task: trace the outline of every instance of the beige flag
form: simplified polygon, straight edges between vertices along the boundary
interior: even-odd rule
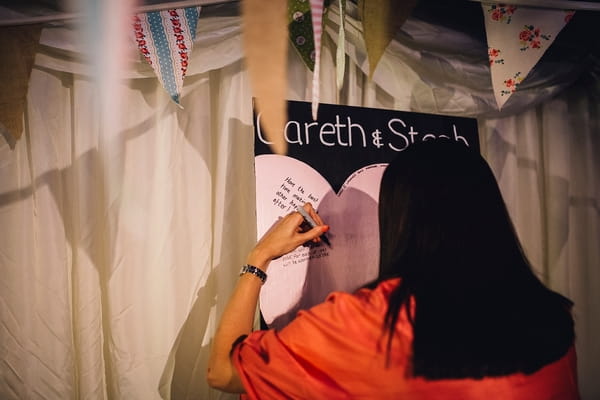
[[[29,79],[39,41],[42,25],[31,25],[0,27],[0,88],[0,129],[12,147],[22,134],[23,130],[23,117],[26,105],[26,100]]]
[[[252,87],[256,101],[255,107],[260,114],[260,123],[274,153],[284,155],[287,151],[287,143],[284,138],[284,128],[287,118],[287,105],[286,101],[287,87],[287,49],[288,43],[287,0],[242,0],[243,37],[246,61]]]
[[[398,30],[410,15],[418,0],[359,0],[358,4],[358,8],[363,27],[363,35],[366,47],[369,63],[369,76],[372,77],[375,69],[386,48]]]

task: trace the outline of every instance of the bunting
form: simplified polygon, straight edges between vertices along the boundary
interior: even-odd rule
[[[253,91],[256,97],[255,107],[260,115],[260,123],[275,154],[287,154],[287,143],[284,138],[284,129],[287,118],[287,105],[286,101],[287,87],[287,55],[288,49],[287,0],[243,0],[242,7],[243,41],[248,71]]]
[[[501,109],[511,95],[518,90],[519,86],[552,43],[563,28],[570,21],[575,11],[565,10],[554,10],[530,8],[504,4],[482,4],[487,38],[489,63],[494,94],[498,108]]]
[[[308,2],[305,0],[290,0],[288,3],[288,29],[290,41],[309,70],[313,72],[312,89],[312,115],[316,121],[320,97],[320,66],[321,40],[323,28],[323,18],[331,0],[311,0]],[[338,40],[338,50],[336,56],[337,64],[338,88],[340,80],[340,67],[343,80],[343,74],[345,58],[340,63],[340,51],[344,52],[344,41],[343,20],[340,26],[340,40]],[[340,10],[342,18],[345,14],[345,0],[339,0]]]
[[[343,85],[343,82],[345,70],[345,30],[346,0],[338,0],[339,4],[339,22],[338,39],[336,53],[336,82],[338,91],[340,91]]]
[[[133,35],[142,56],[152,67],[162,85],[176,104],[180,105],[180,96],[183,85],[183,80],[187,71],[201,7],[191,7],[183,9],[174,9],[137,14],[133,18]]]
[[[310,3],[305,0],[288,0],[288,29],[290,42],[304,63],[310,71],[314,71],[314,64],[315,50]]]
[[[312,116],[313,120],[317,120],[318,106],[320,99],[320,64],[321,46],[322,28],[324,8],[324,0],[310,0],[311,15],[314,44],[314,65],[312,85]]]
[[[42,24],[8,27],[1,27],[0,32],[0,85],[2,89],[0,93],[0,132],[12,149],[23,132],[23,118],[26,105],[26,99],[28,88],[28,84],[41,32]]]
[[[369,77],[372,78],[375,69],[389,43],[402,25],[410,15],[416,5],[417,0],[406,0],[402,2],[398,2],[391,0],[359,0],[358,5],[359,14],[362,21],[363,33],[369,64]]]

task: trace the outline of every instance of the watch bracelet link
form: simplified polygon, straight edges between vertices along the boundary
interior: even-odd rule
[[[249,273],[254,275],[260,279],[262,283],[262,284],[266,283],[267,275],[264,271],[259,268],[248,264],[243,266],[240,272],[240,276],[246,273]]]

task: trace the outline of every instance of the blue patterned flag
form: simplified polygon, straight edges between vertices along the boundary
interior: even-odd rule
[[[143,57],[151,65],[159,80],[174,102],[179,105],[181,90],[183,86],[183,79],[187,71],[190,56],[193,46],[200,10],[200,6],[182,9],[175,9],[137,14],[133,17],[133,31],[137,45]]]

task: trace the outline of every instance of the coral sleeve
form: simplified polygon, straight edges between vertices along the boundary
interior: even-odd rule
[[[375,299],[369,295],[364,296],[341,293],[333,293],[324,303],[305,311],[300,311],[295,319],[279,332],[272,330],[253,332],[235,348],[232,354],[232,360],[240,375],[247,392],[248,399],[314,399],[318,398],[337,399],[350,398],[350,393],[354,394],[369,390],[361,385],[369,365],[379,364],[379,370],[383,367],[384,359],[379,345],[382,329],[381,323],[386,304],[385,298]]]

